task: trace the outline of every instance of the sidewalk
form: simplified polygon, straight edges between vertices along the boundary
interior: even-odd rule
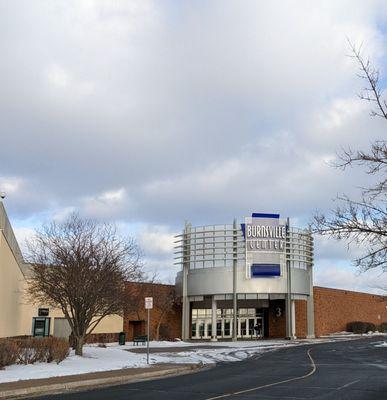
[[[189,373],[202,367],[202,364],[158,364],[147,368],[129,368],[117,370],[65,376],[41,379],[23,380],[0,384],[0,399],[11,399],[37,396],[51,394],[62,393],[68,391],[86,390],[107,385],[115,385],[135,382],[138,381],[159,378],[169,376]]]

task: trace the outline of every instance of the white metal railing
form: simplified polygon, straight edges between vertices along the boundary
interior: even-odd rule
[[[239,262],[245,260],[246,255],[245,240],[241,228],[235,228],[231,225],[214,225],[195,227],[188,227],[188,230],[176,236],[174,256],[174,265],[181,265],[185,263],[189,263],[191,268],[195,268],[195,264],[199,263],[199,268],[211,268],[203,266],[205,262],[208,266],[211,262],[214,268],[216,263],[224,262],[224,266],[230,261],[235,260]],[[287,236],[285,242],[285,259],[290,262],[292,268],[305,268],[313,265],[313,255],[314,251],[313,238],[310,231],[292,227],[287,230]]]

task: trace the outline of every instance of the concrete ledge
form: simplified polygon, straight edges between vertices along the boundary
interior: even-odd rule
[[[205,367],[201,364],[187,364],[189,365],[180,364],[180,365],[161,367],[146,370],[141,372],[128,369],[112,371],[106,371],[89,374],[84,374],[33,380],[29,381],[19,381],[0,384],[0,399],[17,399],[52,394],[58,394],[66,392],[92,389],[105,386],[109,386],[125,384],[154,379],[191,373],[200,369],[212,367],[214,365],[208,365]],[[7,386],[15,387],[7,389]],[[18,388],[15,386],[25,386]],[[89,376],[95,375],[94,378]],[[64,382],[57,382],[58,380]]]

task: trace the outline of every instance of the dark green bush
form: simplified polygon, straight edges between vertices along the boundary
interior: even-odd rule
[[[374,323],[358,321],[352,321],[347,324],[347,331],[352,332],[356,334],[363,334],[372,331],[372,332],[376,331],[376,326]]]
[[[377,329],[375,324],[373,323],[367,322],[366,325],[366,333],[370,331],[375,332]]]
[[[380,332],[387,333],[387,322],[384,322],[380,324],[379,329]]]

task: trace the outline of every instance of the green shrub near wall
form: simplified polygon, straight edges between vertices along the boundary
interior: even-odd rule
[[[380,324],[379,329],[380,332],[387,333],[387,322],[384,322]]]
[[[378,327],[373,323],[369,322],[357,321],[352,321],[347,324],[347,331],[352,332],[356,334],[363,334],[371,331],[372,332],[379,331],[383,332],[387,331],[387,323],[383,323],[378,326]]]
[[[377,328],[375,324],[373,323],[367,322],[366,325],[366,333],[371,331],[372,332],[378,331],[377,330]]]

